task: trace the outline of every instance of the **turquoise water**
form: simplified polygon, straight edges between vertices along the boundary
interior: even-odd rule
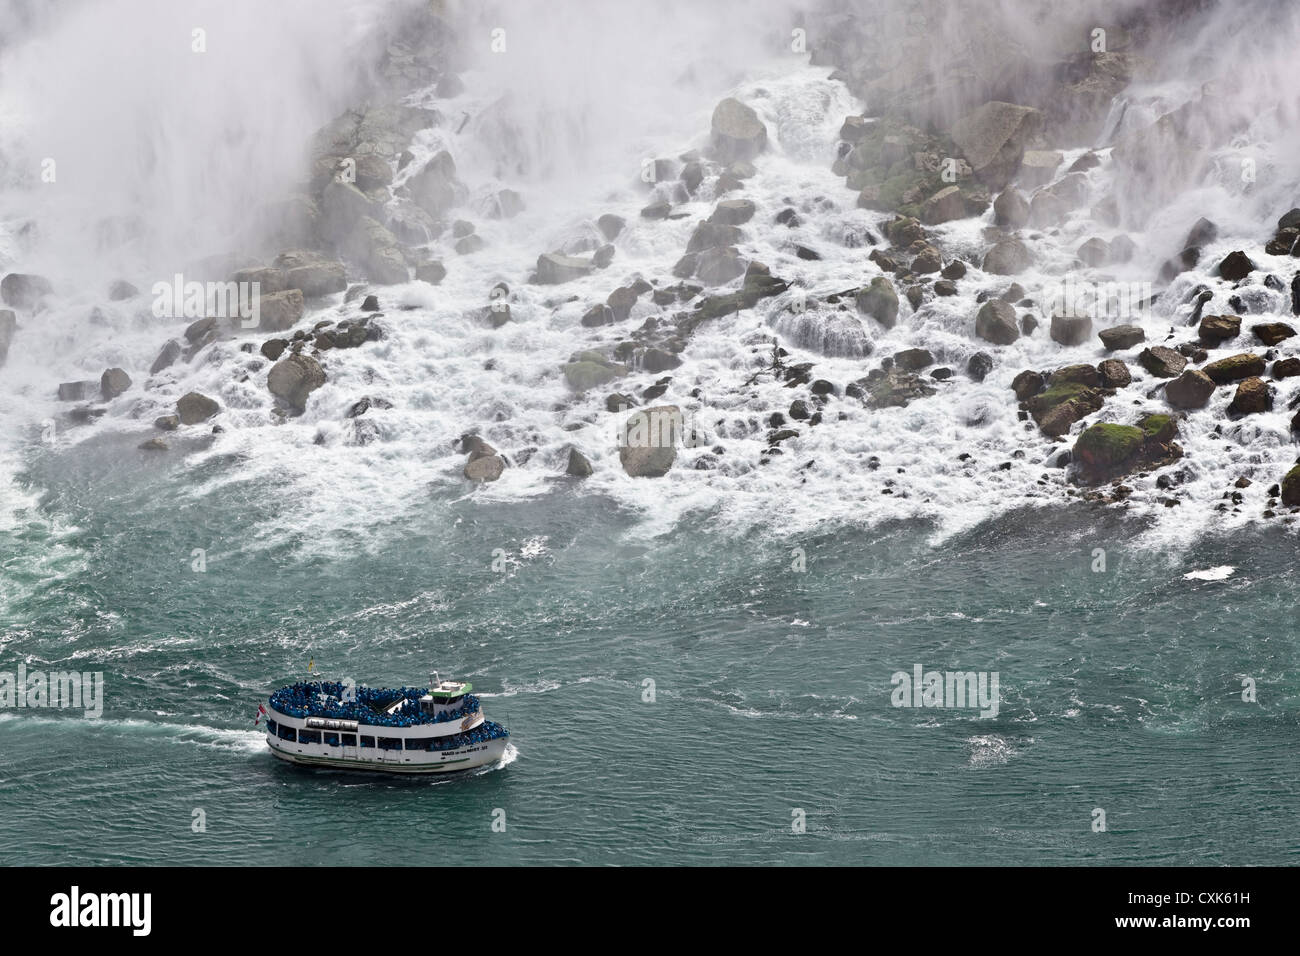
[[[401,521],[342,538],[310,525],[266,533],[284,501],[276,488],[213,480],[238,473],[239,461],[215,459],[198,468],[128,452],[107,440],[32,458],[23,479],[41,500],[11,532],[3,533],[3,668],[103,670],[108,698],[101,720],[30,709],[0,714],[0,843],[3,863],[480,863],[1281,864],[1300,862],[1295,740],[1300,710],[1293,537],[1245,531],[1174,556],[1135,547],[1139,526],[1100,509],[1023,511],[938,543],[929,527],[840,528],[794,541],[775,532],[732,536],[709,514],[656,539],[641,534],[638,519],[561,481],[540,500],[484,503],[434,479]],[[321,674],[383,685],[422,681],[431,669],[473,680],[491,716],[509,726],[515,751],[508,765],[453,778],[405,779],[304,770],[276,762],[251,724],[258,704],[273,687],[303,676],[310,658]],[[890,675],[919,663],[927,669],[998,671],[1002,702],[996,719],[966,711],[892,708]],[[1226,581],[1184,580],[1186,571],[1228,564],[1238,568]],[[1241,702],[1242,677],[1258,681],[1258,704]],[[1092,833],[1093,808],[1106,810],[1107,833]],[[793,547],[805,549],[807,572],[791,571]],[[192,571],[194,547],[207,550],[206,572]],[[794,809],[806,813],[806,833],[791,832]],[[1093,572],[1096,547],[1106,548],[1106,572]],[[206,814],[206,832],[190,829],[196,807]],[[505,832],[492,830],[495,810],[505,810]]]

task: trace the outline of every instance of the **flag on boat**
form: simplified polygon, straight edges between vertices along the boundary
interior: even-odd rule
[[[268,716],[267,712],[264,705],[259,704],[258,710],[257,714],[255,718],[255,726],[259,726],[258,725],[262,716]]]

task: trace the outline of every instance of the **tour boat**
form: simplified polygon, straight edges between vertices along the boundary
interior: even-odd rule
[[[399,773],[444,773],[477,768],[503,758],[510,735],[504,727],[485,718],[480,699],[470,693],[472,684],[439,679],[435,672],[429,688],[382,689],[328,681],[298,682],[271,693],[266,710],[268,745],[275,756],[294,763],[312,766]]]

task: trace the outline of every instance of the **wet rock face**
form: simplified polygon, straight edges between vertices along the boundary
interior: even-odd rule
[[[846,396],[860,398],[868,408],[876,409],[907,406],[911,401],[935,395],[937,390],[924,379],[913,373],[897,367],[886,369],[875,369],[864,378],[850,384],[845,390]]]
[[[1073,447],[1072,456],[1080,478],[1087,484],[1098,484],[1136,471],[1154,469],[1182,457],[1182,451],[1174,441],[1177,436],[1177,425],[1170,416],[1152,415],[1144,418],[1135,426],[1105,423],[1093,425],[1083,432]]]
[[[1015,309],[1008,303],[1001,300],[991,300],[982,306],[976,316],[975,329],[976,335],[980,338],[997,345],[1008,345],[1013,343],[1019,338],[1020,330],[1017,324]]]
[[[620,433],[619,459],[624,471],[631,477],[662,477],[670,470],[676,458],[676,446],[684,440],[684,422],[680,407],[673,405],[651,407],[635,412],[626,419]]]
[[[294,413],[301,414],[309,394],[325,383],[326,377],[324,370],[314,358],[298,353],[293,353],[275,364],[268,375],[267,385],[269,390]]]
[[[1187,363],[1187,359],[1175,350],[1162,346],[1154,346],[1143,350],[1139,357],[1139,363],[1154,376],[1166,378],[1172,378],[1181,374]]]
[[[1109,351],[1116,351],[1131,348],[1145,341],[1145,331],[1139,327],[1131,325],[1122,325],[1103,330],[1098,333],[1104,347]]]
[[[190,392],[177,401],[177,414],[181,425],[193,425],[207,420],[219,411],[220,407],[215,400],[196,392]]]
[[[958,120],[952,127],[952,138],[970,164],[975,176],[992,188],[1000,189],[1006,186],[1019,170],[1027,143],[1040,128],[1042,117],[1038,109],[992,100]]]
[[[112,368],[105,371],[101,378],[101,394],[106,401],[111,400],[126,392],[130,388],[132,381],[128,374],[121,368]]]
[[[729,97],[718,104],[713,113],[711,124],[711,143],[715,157],[721,162],[726,163],[753,159],[766,148],[767,138],[766,128],[753,109],[734,98]]]
[[[1198,409],[1206,406],[1216,387],[1214,381],[1203,371],[1196,369],[1189,369],[1173,380],[1165,388],[1165,399],[1171,406],[1181,409]]]
[[[1033,263],[1033,256],[1026,245],[1018,239],[1005,239],[995,244],[985,255],[982,266],[985,272],[998,275],[1014,275],[1026,271]]]
[[[5,304],[18,309],[29,309],[35,306],[44,296],[52,294],[53,290],[52,284],[45,277],[32,274],[10,273],[0,280],[0,298]]]
[[[589,259],[553,253],[546,253],[539,256],[537,263],[536,280],[538,284],[560,284],[590,275],[595,267]]]
[[[1203,370],[1206,375],[1218,385],[1223,385],[1249,377],[1258,377],[1264,375],[1266,363],[1263,358],[1252,353],[1242,353],[1209,363]]]
[[[1273,406],[1273,398],[1270,386],[1263,380],[1257,377],[1251,377],[1243,380],[1239,384],[1229,407],[1229,412],[1235,414],[1249,414],[1270,411]]]
[[[2,309],[0,313],[0,364],[3,364],[7,356],[17,328],[16,316],[12,310]]]

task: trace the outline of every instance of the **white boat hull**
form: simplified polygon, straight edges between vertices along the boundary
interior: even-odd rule
[[[480,767],[502,759],[509,741],[504,737],[443,752],[393,750],[389,751],[367,748],[329,746],[321,744],[304,744],[277,739],[268,734],[267,741],[272,753],[283,760],[306,766],[373,772],[408,774],[450,773]]]

